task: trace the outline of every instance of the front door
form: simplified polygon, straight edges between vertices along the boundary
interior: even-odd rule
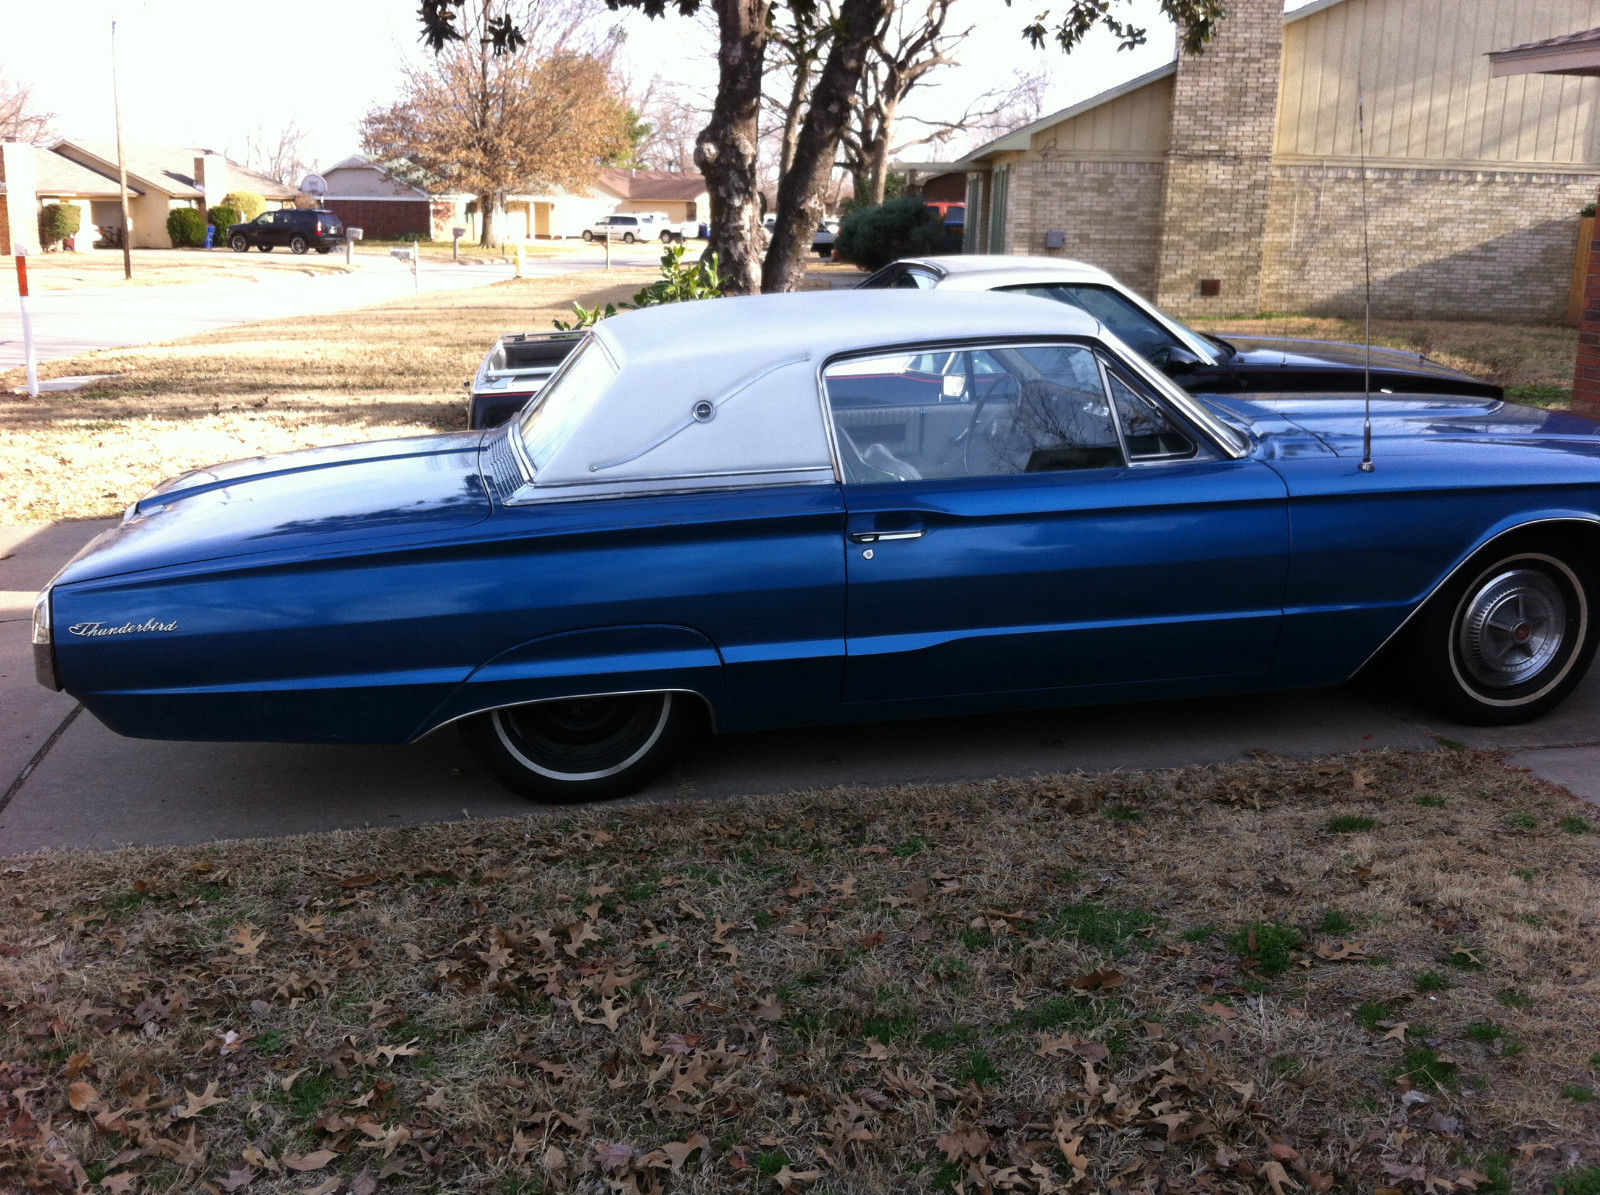
[[[912,353],[834,363],[826,373],[847,507],[847,703],[904,703],[968,694],[1029,693],[1264,673],[1274,661],[1287,557],[1286,497],[1279,476],[1257,460],[1232,459],[1088,346],[1035,343]]]

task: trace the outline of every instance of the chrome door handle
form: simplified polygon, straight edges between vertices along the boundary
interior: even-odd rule
[[[862,544],[903,540],[913,540],[923,536],[924,529],[899,531],[866,531],[849,533],[848,538],[853,542]]]

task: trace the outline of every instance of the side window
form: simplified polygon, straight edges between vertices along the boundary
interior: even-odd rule
[[[887,355],[836,362],[825,370],[824,381],[845,481],[855,483],[994,476],[1119,466],[1125,463],[1116,424],[1094,353],[1080,345],[1010,346]]]
[[[1196,456],[1199,452],[1195,441],[1177,426],[1170,416],[1151,400],[1131,387],[1114,371],[1107,369],[1107,381],[1121,426],[1128,457],[1131,461],[1184,459]]]

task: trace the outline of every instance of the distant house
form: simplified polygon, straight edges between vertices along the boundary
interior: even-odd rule
[[[1231,0],[1217,36],[1201,55],[1180,54],[1175,62],[1032,123],[966,154],[969,252],[1055,253],[1096,263],[1168,308],[1193,313],[1268,310],[1356,313],[1362,305],[1362,179],[1368,189],[1375,300],[1380,314],[1556,320],[1565,316],[1580,212],[1600,184],[1600,81],[1578,77],[1493,78],[1488,54],[1512,42],[1571,35],[1600,23],[1600,0],[1312,0],[1285,14],[1283,0]],[[1366,137],[1358,141],[1357,94],[1365,101]]]
[[[360,155],[351,155],[322,173],[328,189],[322,204],[339,215],[345,225],[362,228],[365,238],[390,240],[411,235],[440,240],[449,239],[452,225],[461,225],[475,231],[476,223],[468,218],[465,210],[474,198],[438,185],[430,186],[432,179],[405,163],[381,163]]]
[[[121,230],[122,222],[115,145],[96,142],[63,141],[48,150],[17,143],[0,144],[0,254],[12,253],[17,245],[32,247],[37,243],[37,212],[45,203],[75,204],[83,215],[75,248],[89,249],[97,238],[96,229]],[[132,243],[135,248],[171,248],[166,225],[169,211],[182,206],[207,210],[231,191],[251,191],[281,205],[294,202],[300,192],[202,147],[125,147]]]
[[[702,176],[675,172],[603,168],[592,187],[579,190],[552,189],[506,194],[492,224],[497,238],[510,241],[580,236],[583,230],[613,212],[659,211],[678,224],[706,219],[710,199]],[[361,227],[366,237],[389,239],[409,235],[447,241],[454,226],[466,227],[470,238],[478,238],[477,200],[404,161],[383,162],[353,154],[322,173],[329,189],[322,202],[348,225]]]

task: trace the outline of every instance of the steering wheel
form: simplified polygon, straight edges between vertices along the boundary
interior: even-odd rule
[[[975,467],[971,459],[971,447],[978,437],[979,423],[986,405],[1002,388],[1003,383],[1016,381],[1009,374],[998,373],[986,376],[990,384],[986,391],[979,394],[979,385],[975,379],[973,387],[976,397],[967,426],[956,439],[962,444],[961,457],[963,470],[967,476],[975,476]],[[993,435],[992,428],[988,438],[992,443]]]

